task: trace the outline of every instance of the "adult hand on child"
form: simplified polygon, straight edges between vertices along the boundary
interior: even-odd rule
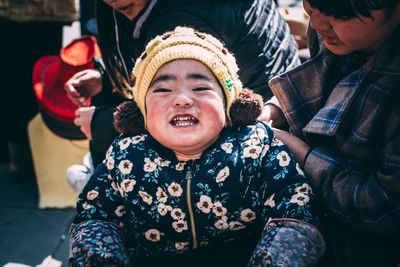
[[[95,95],[102,91],[102,78],[100,72],[96,70],[91,69],[87,69],[79,72],[72,76],[66,83],[64,87],[66,91],[68,96],[74,103],[80,107],[88,106],[87,98]]]
[[[275,137],[283,142],[290,150],[294,155],[298,163],[303,167],[305,161],[308,154],[311,149],[311,147],[302,140],[288,132],[284,131],[274,128],[272,128],[274,132]]]
[[[279,128],[283,127],[286,123],[285,118],[282,112],[279,107],[274,104],[268,104],[264,106],[262,113],[259,117],[258,119],[266,123],[271,123],[271,126]]]
[[[88,139],[90,140],[92,139],[91,128],[91,123],[95,109],[95,108],[96,107],[93,106],[89,107],[82,107],[76,110],[76,117],[74,121],[74,124],[80,127],[81,131],[85,134]]]

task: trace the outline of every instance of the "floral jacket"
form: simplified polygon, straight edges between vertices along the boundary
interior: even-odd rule
[[[163,147],[148,135],[122,136],[115,140],[107,152],[106,159],[98,167],[79,197],[77,207],[78,214],[71,228],[71,248],[69,262],[69,266],[94,266],[105,263],[112,263],[121,266],[128,266],[135,263],[135,258],[140,256],[157,257],[180,254],[245,236],[261,236],[248,265],[250,266],[314,266],[325,250],[325,243],[318,230],[313,226],[317,209],[313,194],[302,172],[285,145],[273,137],[273,131],[262,122],[254,125],[235,129],[227,128],[223,130],[218,140],[204,152],[200,159],[193,161],[177,161],[173,152]]]

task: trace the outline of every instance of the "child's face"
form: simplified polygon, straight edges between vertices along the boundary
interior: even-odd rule
[[[146,5],[149,0],[105,0],[103,1],[114,9],[127,17],[128,19],[133,20],[143,9]]]
[[[189,59],[182,59],[169,62],[163,65],[156,74],[146,95],[147,129],[154,138],[163,145],[174,151],[179,158],[192,159],[198,158],[205,149],[211,145],[215,141],[226,124],[226,120],[223,91],[218,81],[211,71],[203,64],[198,61]]]
[[[395,12],[388,18],[385,10],[379,10],[371,11],[372,18],[361,16],[346,20],[337,19],[332,16],[328,16],[320,12],[318,9],[311,7],[307,0],[303,0],[304,7],[310,18],[310,24],[321,36],[326,47],[335,54],[340,55],[345,55],[357,51],[373,52],[377,51],[386,40],[391,33],[400,23],[400,5],[399,3]]]

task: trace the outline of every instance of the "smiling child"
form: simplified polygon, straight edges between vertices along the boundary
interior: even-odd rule
[[[237,74],[238,69],[234,58],[219,41],[210,35],[178,26],[174,31],[155,38],[147,45],[146,50],[137,61],[132,73],[135,83],[132,92],[135,100],[121,105],[115,115],[115,123],[122,135],[113,142],[103,163],[98,167],[79,197],[77,208],[78,212],[71,229],[71,253],[69,264],[73,266],[205,266],[315,266],[325,250],[324,240],[315,225],[317,208],[312,191],[298,165],[285,145],[274,137],[273,132],[266,124],[256,121],[263,106],[261,97],[243,88]]]

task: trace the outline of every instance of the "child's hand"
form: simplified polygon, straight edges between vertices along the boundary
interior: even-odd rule
[[[95,109],[95,108],[96,107],[93,106],[89,107],[82,107],[76,110],[76,117],[74,121],[74,124],[80,127],[81,131],[85,134],[88,139],[90,140],[92,139],[91,128],[91,123]]]

